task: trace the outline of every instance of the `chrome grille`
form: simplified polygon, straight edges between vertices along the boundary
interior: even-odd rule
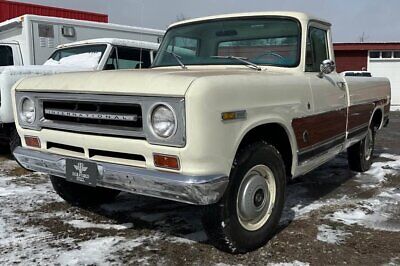
[[[18,104],[18,112],[20,112],[20,106],[21,100],[27,97],[31,98],[35,103],[36,107],[36,117],[33,124],[28,124],[23,121],[17,116],[18,122],[22,128],[26,129],[37,130],[45,129],[75,133],[79,133],[109,137],[115,137],[142,140],[146,140],[151,144],[182,147],[186,144],[185,132],[185,105],[184,98],[180,97],[147,96],[137,95],[122,95],[78,93],[54,92],[27,92],[16,92],[16,101]],[[178,127],[175,135],[168,139],[162,139],[158,137],[153,133],[149,124],[149,117],[153,107],[159,103],[163,103],[167,104],[173,108],[177,117],[177,123]]]
[[[143,125],[142,120],[142,111],[140,105],[136,104],[127,104],[105,103],[81,102],[45,101],[43,103],[43,115],[46,120],[57,122],[64,122],[89,125],[102,125],[114,127],[119,127],[136,130],[142,130]]]

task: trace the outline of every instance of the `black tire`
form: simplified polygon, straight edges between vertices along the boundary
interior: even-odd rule
[[[22,145],[21,142],[20,136],[19,136],[17,131],[15,127],[11,127],[9,132],[10,140],[9,144],[10,150],[12,156],[13,158],[13,151],[18,147]]]
[[[368,131],[367,135],[362,140],[348,148],[347,151],[349,167],[352,171],[360,172],[364,172],[369,170],[372,164],[375,144],[375,129],[372,125]],[[369,152],[367,146],[370,146],[370,150]]]
[[[118,195],[121,192],[116,190],[106,188],[98,187],[92,187],[71,182],[67,181],[63,178],[55,176],[49,176],[54,189],[60,197],[70,204],[74,206],[88,207],[110,202],[114,200]]]
[[[218,249],[232,253],[245,253],[256,249],[266,244],[274,235],[284,207],[286,183],[285,166],[281,156],[277,149],[263,141],[252,143],[240,150],[237,155],[230,175],[230,182],[223,197],[218,203],[211,205],[205,207],[205,212],[203,216],[203,226],[209,238]],[[266,166],[270,169],[273,174],[275,180],[276,196],[271,213],[265,222],[259,229],[253,230],[249,230],[244,227],[240,221],[237,200],[242,181],[246,179],[247,173],[259,165]],[[250,190],[254,196],[255,203],[257,192]],[[242,195],[248,195],[251,193],[245,193]]]

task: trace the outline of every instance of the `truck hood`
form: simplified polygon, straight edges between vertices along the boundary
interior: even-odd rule
[[[184,96],[189,87],[195,80],[200,78],[222,76],[228,79],[230,78],[225,76],[260,75],[260,72],[245,68],[225,69],[203,69],[199,70],[195,69],[190,70],[172,69],[165,69],[127,70],[87,72],[61,74],[43,77],[35,77],[27,79],[20,83],[16,90],[21,91],[57,92],[86,93],[111,94],[154,96],[163,96],[180,97]],[[273,76],[280,73],[270,72]]]

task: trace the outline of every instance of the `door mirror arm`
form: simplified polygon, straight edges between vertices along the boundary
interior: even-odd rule
[[[327,59],[323,61],[320,66],[320,73],[319,71],[318,77],[322,78],[325,75],[332,73],[336,68],[335,62],[333,60]]]

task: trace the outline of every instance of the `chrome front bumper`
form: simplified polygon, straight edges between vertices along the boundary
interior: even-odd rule
[[[100,162],[96,162],[100,175],[97,185],[103,187],[115,189],[132,193],[160,198],[181,202],[199,205],[206,205],[218,202],[224,193],[228,183],[228,177],[223,175],[195,176],[189,176],[173,173],[162,172],[134,167]],[[67,157],[19,147],[14,150],[14,155],[18,162],[25,168],[30,170],[49,174],[65,178],[66,166]]]

